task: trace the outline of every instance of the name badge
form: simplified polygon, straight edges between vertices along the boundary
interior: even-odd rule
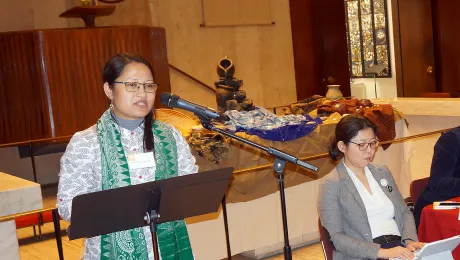
[[[131,154],[127,156],[128,165],[130,170],[145,168],[155,166],[155,162],[153,152],[146,152],[148,153]]]

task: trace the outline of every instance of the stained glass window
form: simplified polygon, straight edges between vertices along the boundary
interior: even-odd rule
[[[353,78],[373,77],[373,74],[366,74],[367,69],[373,64],[383,64],[387,67],[376,77],[391,77],[391,69],[389,55],[389,45],[386,0],[345,0],[346,21],[350,71]]]

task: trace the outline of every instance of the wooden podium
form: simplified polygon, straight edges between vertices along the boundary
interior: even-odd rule
[[[166,45],[165,32],[164,28],[155,28],[143,26],[113,27],[37,30],[0,33],[0,58],[1,62],[0,75],[0,144],[38,139],[71,135],[94,124],[108,107],[108,100],[103,91],[102,69],[108,59],[117,53],[126,52],[136,53],[148,59],[152,64],[154,71],[154,79],[159,85],[158,93],[165,92],[170,92],[170,84]]]

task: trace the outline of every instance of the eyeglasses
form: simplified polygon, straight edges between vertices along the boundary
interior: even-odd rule
[[[371,149],[375,149],[379,145],[379,141],[375,140],[377,141],[373,141],[369,143],[357,143],[350,141],[350,143],[356,144],[358,147],[360,151],[365,151],[370,145]]]
[[[154,93],[156,92],[158,88],[158,84],[154,83],[148,83],[130,82],[122,82],[114,81],[114,83],[118,83],[126,85],[125,86],[126,91],[131,92],[137,92],[142,84],[144,87],[145,92],[150,93]]]

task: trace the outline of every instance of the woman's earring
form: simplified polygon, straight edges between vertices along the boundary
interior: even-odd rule
[[[109,107],[112,111],[113,109],[113,103],[111,99]]]

